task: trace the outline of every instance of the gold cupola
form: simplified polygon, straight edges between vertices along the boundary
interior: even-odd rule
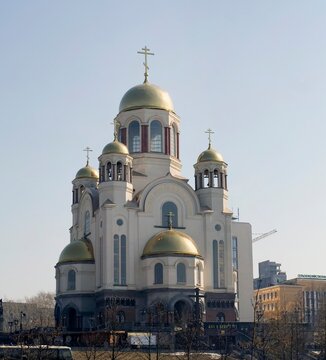
[[[88,261],[94,262],[94,256],[93,247],[91,241],[88,239],[84,238],[82,239],[73,241],[64,248],[60,255],[58,263],[59,264],[74,262],[86,262],[84,261],[90,262]]]

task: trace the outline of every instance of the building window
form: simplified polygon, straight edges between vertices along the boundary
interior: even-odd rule
[[[122,164],[121,162],[117,162],[117,179],[118,181],[122,181],[123,179],[122,168]]]
[[[160,263],[156,263],[154,269],[154,284],[163,284],[163,265]]]
[[[120,258],[119,249],[119,237],[118,235],[114,235],[114,284],[118,285],[119,283],[119,277],[120,279],[119,273],[120,261],[119,256]]]
[[[139,121],[133,121],[129,124],[128,131],[128,144],[129,152],[133,153],[134,152],[140,152],[140,144],[141,146],[140,137],[140,126],[138,122]]]
[[[168,228],[169,226],[169,220],[170,216],[168,215],[171,213],[172,222],[172,226],[173,228],[177,228],[178,226],[178,211],[177,207],[174,203],[169,201],[170,202],[165,202],[162,207],[162,226]]]
[[[214,289],[217,289],[219,287],[218,284],[218,247],[217,240],[213,240],[213,285]]]
[[[126,277],[127,266],[126,261],[126,236],[122,234],[120,238],[118,235],[114,235],[114,284],[117,285],[126,285],[127,280]]]
[[[232,239],[232,262],[233,268],[234,270],[238,270],[238,244],[237,237],[233,236]]]
[[[180,262],[177,266],[177,283],[186,283],[186,269],[185,264],[181,263]]]
[[[85,212],[84,219],[84,236],[89,235],[90,233],[90,213],[88,210]]]
[[[225,287],[225,279],[224,260],[224,241],[222,240],[219,241],[218,254],[219,269],[220,281],[220,287]]]
[[[217,322],[225,322],[225,317],[224,313],[221,312],[217,314],[216,319]]]
[[[107,170],[107,179],[108,181],[112,180],[112,167],[111,162],[108,162],[106,166]]]
[[[151,122],[150,127],[150,151],[153,152],[162,152],[162,126],[160,122],[156,120],[155,120]]]
[[[68,290],[75,290],[76,286],[76,272],[73,270],[69,270],[68,275],[67,291]]]

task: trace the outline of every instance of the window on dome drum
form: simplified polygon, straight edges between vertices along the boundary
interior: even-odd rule
[[[186,283],[186,269],[185,264],[181,263],[180,262],[177,266],[177,283]]]
[[[154,284],[163,284],[163,265],[160,263],[156,263],[154,269]]]
[[[150,127],[150,151],[153,152],[162,152],[162,126],[160,122],[156,120],[155,120],[151,122]]]
[[[76,272],[73,270],[69,270],[68,275],[67,290],[75,290],[76,286]]]
[[[162,226],[168,228],[169,226],[169,213],[171,213],[173,214],[172,219],[172,226],[173,228],[177,228],[178,226],[178,211],[177,207],[173,202],[169,201],[167,202],[165,202],[162,207]]]
[[[117,285],[126,285],[126,266],[127,268],[126,259],[126,236],[122,234],[120,238],[119,235],[114,235],[114,245],[113,243],[114,250],[113,248],[114,262],[113,266],[114,268],[114,284]]]
[[[84,236],[88,235],[89,233],[90,235],[90,212],[88,210],[85,212],[84,219]]]
[[[108,162],[106,166],[107,172],[107,180],[112,180],[112,167],[111,162]]]
[[[134,152],[140,152],[140,144],[141,146],[140,137],[140,126],[138,122],[137,121],[133,121],[129,124],[128,131],[128,144],[129,152],[133,153]]]
[[[121,162],[117,162],[117,180],[119,181],[123,180],[122,171],[122,164]]]

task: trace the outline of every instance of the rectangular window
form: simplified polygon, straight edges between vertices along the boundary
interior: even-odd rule
[[[232,262],[233,268],[234,270],[238,270],[238,244],[237,237],[233,236],[232,239]]]
[[[121,283],[122,285],[126,285],[126,237],[127,236],[123,235],[121,237]]]
[[[117,285],[119,284],[119,239],[118,235],[115,235],[114,238],[114,284]]]

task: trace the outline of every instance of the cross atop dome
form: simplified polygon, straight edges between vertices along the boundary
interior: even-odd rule
[[[147,61],[147,55],[154,55],[154,53],[148,52],[151,50],[146,46],[140,50],[143,50],[141,51],[136,52],[139,54],[143,54],[145,56],[145,60],[143,64],[145,68],[145,72],[144,74],[145,78],[144,83],[147,83],[148,79],[148,71],[149,69]]]
[[[92,150],[93,151],[90,147],[87,146],[83,151],[87,152],[87,156],[86,154],[87,161],[86,166],[90,165],[89,164],[89,154]]]
[[[208,134],[209,146],[208,148],[210,149],[211,147],[211,135],[214,134],[214,130],[213,132],[210,128],[206,131],[204,132]]]

